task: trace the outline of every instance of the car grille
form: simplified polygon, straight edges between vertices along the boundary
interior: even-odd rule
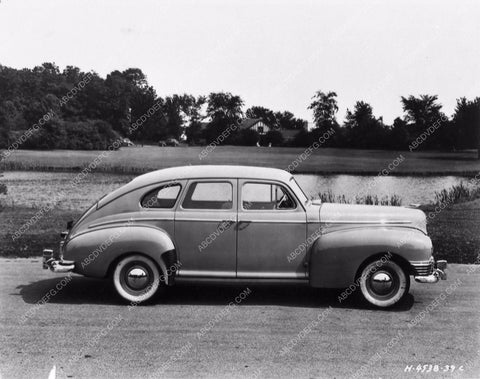
[[[427,276],[432,274],[434,269],[434,261],[432,258],[431,260],[422,262],[411,262],[415,276]]]

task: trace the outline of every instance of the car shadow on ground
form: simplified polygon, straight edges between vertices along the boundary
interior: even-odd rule
[[[218,286],[206,285],[204,286],[179,286],[169,287],[161,296],[150,302],[147,306],[176,305],[218,305],[223,306],[235,301],[236,297],[248,288],[252,291],[237,305],[242,306],[252,305],[301,307],[310,308],[326,308],[330,306],[334,308],[369,309],[374,309],[362,299],[356,291],[344,300],[338,301],[343,290],[319,289],[312,288],[305,286],[273,286],[269,285],[255,286],[250,285],[238,286]],[[73,276],[69,282],[62,287],[62,277],[42,280],[17,287],[19,294],[25,303],[34,304],[40,302],[48,296],[47,302],[54,304],[89,304],[118,305],[127,304],[120,299],[110,281],[77,276]],[[410,310],[414,303],[413,295],[409,294],[402,303],[385,310],[397,312]]]

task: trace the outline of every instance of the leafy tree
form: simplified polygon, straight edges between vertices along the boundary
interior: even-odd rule
[[[394,120],[392,127],[388,131],[386,138],[386,147],[393,149],[402,150],[408,149],[408,145],[410,144],[411,140],[408,130],[407,126],[407,122],[399,117]]]
[[[252,106],[251,108],[247,109],[246,114],[246,118],[252,118],[256,119],[257,118],[261,119],[264,123],[272,129],[275,129],[279,127],[277,118],[275,113],[271,110],[267,108],[260,106]]]
[[[47,62],[30,69],[15,69],[0,65],[0,147],[6,148],[48,113],[53,114],[52,118],[22,144],[20,148],[102,148],[114,137],[127,136],[132,139],[155,142],[168,137],[178,138],[183,132],[187,133],[189,140],[211,142],[230,127],[237,124],[243,116],[243,99],[228,92],[211,93],[208,97],[196,97],[188,94],[172,95],[162,99],[148,83],[146,75],[138,68],[129,68],[123,71],[115,70],[103,78],[94,72],[83,72],[79,67],[67,66],[62,72],[54,62]],[[325,146],[406,149],[418,138],[422,138],[421,148],[464,149],[478,148],[480,141],[480,97],[473,100],[459,99],[451,121],[442,112],[437,96],[428,95],[401,97],[404,118],[396,118],[392,126],[384,125],[381,118],[374,117],[370,104],[358,101],[352,110],[348,110],[344,124],[341,128],[335,118],[338,110],[336,93],[317,91],[308,108],[312,110],[316,128],[310,132],[304,130],[305,122],[287,111],[275,112],[262,106],[254,106],[245,111],[248,118],[260,118],[274,131],[278,129],[294,129],[300,131],[291,144],[299,146],[309,146],[325,133],[333,129],[334,135],[326,141]],[[232,129],[227,134],[222,143],[255,144],[259,139],[258,134]],[[262,143],[280,144],[280,134],[272,132],[262,138]],[[131,124],[142,119],[139,127],[131,133]],[[208,118],[210,122],[205,130],[203,121]],[[76,86],[83,81],[87,83],[80,89]],[[63,101],[69,93],[68,101]],[[428,138],[423,138],[428,130]]]
[[[200,96],[196,97],[192,95],[184,94],[182,98],[181,112],[183,121],[183,129],[185,132],[188,142],[194,144],[199,143],[203,138],[203,131],[201,127],[201,122],[206,116],[202,113],[203,108],[207,101],[207,98],[204,96]]]
[[[299,130],[305,128],[306,121],[302,119],[298,118],[295,118],[294,114],[288,111],[284,111],[282,112],[276,112],[275,115],[277,122],[278,127],[279,129],[288,130]]]
[[[178,139],[182,133],[183,119],[181,114],[183,102],[181,97],[177,95],[173,95],[166,98],[163,108],[164,115],[166,119],[165,137],[172,137]]]
[[[7,148],[11,143],[9,135],[11,132],[17,129],[26,129],[27,124],[24,118],[21,106],[18,102],[10,100],[5,101],[0,103],[0,147]]]
[[[316,129],[312,131],[311,136],[315,141],[321,135],[332,130],[335,134],[325,142],[325,146],[339,146],[341,142],[341,135],[339,125],[336,119],[336,114],[338,111],[338,107],[336,98],[337,94],[334,92],[325,93],[321,91],[317,91],[315,95],[312,98],[312,102],[307,109],[312,109]]]
[[[445,127],[447,118],[441,111],[442,105],[438,103],[438,95],[421,95],[417,97],[411,95],[408,97],[401,97],[402,106],[405,113],[404,119],[407,123],[408,130],[413,141],[430,127],[436,126],[435,131],[419,146],[423,149],[430,147],[441,148],[442,142],[449,139],[445,136],[449,133]]]
[[[210,93],[208,97],[206,114],[211,120],[209,127],[206,131],[207,142],[209,143],[216,139],[221,134],[227,131],[228,128],[233,126],[238,125],[243,116],[242,108],[244,103],[240,96],[233,95],[228,92],[220,92],[218,93]],[[231,128],[228,133],[228,137],[223,141],[228,144],[231,140],[235,139],[235,135],[238,133],[238,129]]]
[[[317,91],[315,95],[312,98],[313,102],[309,105],[308,109],[313,110],[313,115],[315,124],[317,128],[322,129],[327,129],[337,123],[336,118],[336,114],[338,111],[337,99],[336,101],[337,94],[335,92],[331,92],[325,93],[321,91]]]
[[[381,119],[374,118],[372,107],[367,103],[359,100],[355,105],[353,112],[349,110],[347,110],[346,120],[344,125],[347,131],[348,141],[348,146],[359,148],[379,148],[383,147],[385,143],[386,129]]]
[[[200,96],[196,97],[192,95],[185,94],[181,96],[181,107],[180,105],[183,121],[184,119],[184,125],[188,126],[193,123],[197,123],[204,119],[206,116],[202,114],[202,109],[206,103],[208,99],[204,96]]]
[[[242,108],[244,103],[240,96],[233,95],[228,92],[220,92],[218,93],[212,93],[208,96],[207,111],[207,116],[214,120],[219,119],[228,121],[232,123],[236,123],[243,117],[243,113]]]
[[[464,97],[457,99],[457,104],[453,116],[452,121],[455,132],[457,147],[464,149],[473,149],[477,148],[479,150],[478,157],[480,160],[480,97],[478,97],[473,100],[468,100]]]
[[[412,95],[408,97],[401,97],[402,106],[405,113],[405,121],[413,125],[418,131],[422,131],[436,121],[440,116],[440,111],[442,107],[437,101],[439,96],[435,95],[421,95],[418,98]]]

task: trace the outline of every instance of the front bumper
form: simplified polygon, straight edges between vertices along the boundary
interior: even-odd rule
[[[447,266],[447,260],[440,260],[436,261],[432,258],[427,262],[412,262],[412,266],[414,270],[414,278],[416,282],[423,283],[435,283],[441,280],[446,280],[447,278],[446,270]]]
[[[43,259],[42,263],[43,269],[49,269],[54,272],[60,273],[64,273],[73,271],[75,267],[75,261],[68,261],[61,259],[56,259],[53,254],[53,250],[47,249],[43,249]]]

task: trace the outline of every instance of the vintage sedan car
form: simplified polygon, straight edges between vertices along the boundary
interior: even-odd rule
[[[446,261],[434,262],[432,243],[427,234],[425,213],[412,208],[322,203],[315,200],[309,200],[290,173],[279,169],[235,166],[187,166],[159,170],[140,176],[100,199],[74,223],[70,222],[57,251],[45,250],[43,265],[57,272],[72,271],[89,277],[111,278],[118,294],[127,301],[138,303],[151,299],[160,289],[179,283],[199,284],[209,282],[221,283],[286,284],[328,288],[350,288],[349,294],[357,289],[369,303],[379,307],[389,307],[402,300],[409,291],[410,276],[423,283],[433,283],[445,278]]]

